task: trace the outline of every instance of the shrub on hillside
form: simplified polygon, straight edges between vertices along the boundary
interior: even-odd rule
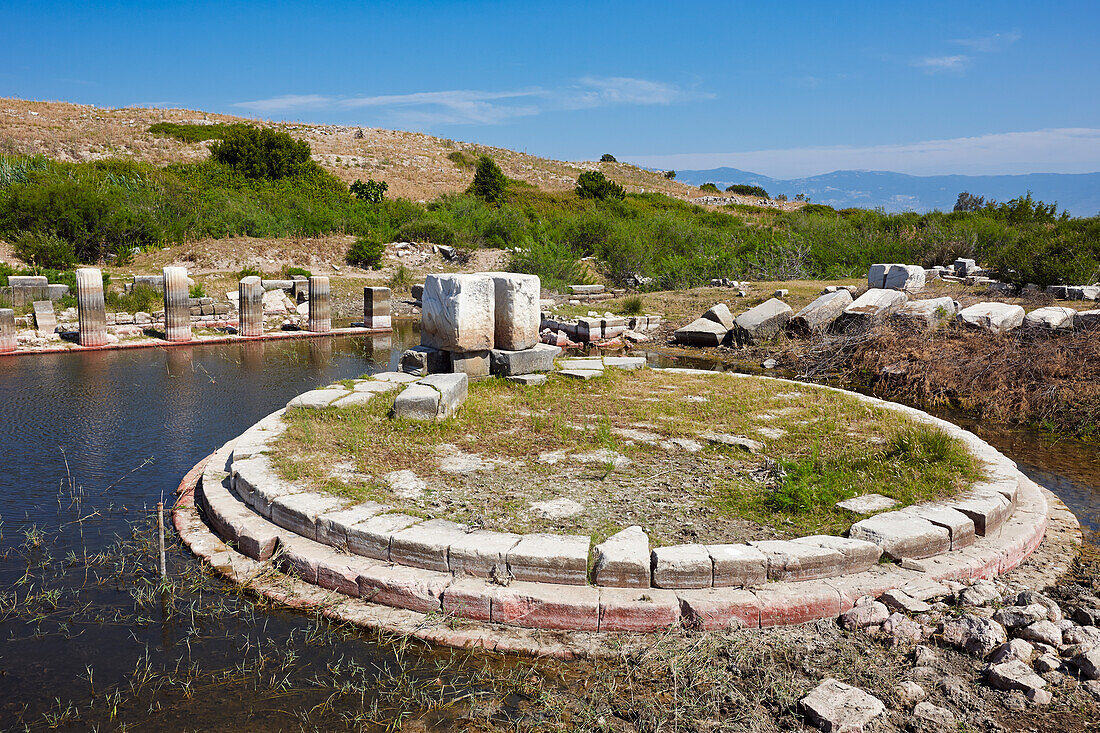
[[[191,143],[223,138],[228,130],[239,125],[217,124],[211,124],[207,125],[190,123],[161,122],[154,124],[148,128],[148,132],[155,135],[174,138],[184,142]]]
[[[498,203],[503,199],[507,184],[507,180],[499,166],[488,155],[483,155],[479,158],[474,178],[466,192],[490,203]]]
[[[477,164],[477,160],[466,152],[457,150],[450,152],[446,157],[455,164],[458,168],[463,169],[474,168]]]
[[[699,188],[702,191],[710,193],[718,193],[720,192],[716,184],[708,182],[701,185]]]
[[[13,237],[11,242],[15,255],[33,267],[66,270],[71,268],[76,263],[76,256],[72,242],[65,240],[53,232],[35,231],[22,231]]]
[[[672,180],[676,178],[676,170],[668,170],[663,173],[664,177],[669,180]]]
[[[453,246],[456,241],[456,235],[454,229],[447,223],[433,219],[423,218],[406,223],[397,230],[396,239],[400,241],[423,242],[428,242],[439,245]]]
[[[511,271],[538,275],[544,287],[551,288],[561,288],[582,282],[582,272],[577,256],[566,244],[548,239],[540,236],[526,241],[512,252],[509,267]]]
[[[579,175],[575,191],[581,198],[601,200],[620,200],[625,198],[625,191],[622,186],[610,180],[600,171],[587,171]]]
[[[370,179],[365,183],[358,179],[349,187],[349,192],[361,201],[376,205],[381,204],[384,199],[385,192],[388,190],[388,184],[384,181],[376,181]]]
[[[768,199],[769,195],[765,189],[759,186],[744,184],[732,184],[725,189],[726,192],[740,195],[753,196]]]
[[[284,265],[281,271],[282,277],[285,279],[292,279],[297,276],[308,278],[312,276],[311,270],[295,266]]]
[[[311,163],[309,143],[294,138],[287,133],[264,128],[241,125],[226,129],[223,139],[210,146],[211,159],[231,167],[249,178],[268,179],[279,179],[300,173]]]
[[[257,268],[253,266],[246,266],[237,272],[237,279],[239,280],[253,276],[262,277],[262,272]]]
[[[382,258],[385,252],[385,246],[379,241],[365,237],[359,237],[349,248],[346,255],[346,262],[350,265],[371,269],[380,269]]]
[[[799,211],[804,214],[832,215],[836,215],[837,211],[832,206],[821,204],[810,203],[802,207]]]
[[[609,163],[618,163],[615,157],[609,153],[605,153],[600,157],[600,162]]]

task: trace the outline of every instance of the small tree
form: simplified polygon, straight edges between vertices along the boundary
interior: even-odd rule
[[[384,198],[385,193],[388,189],[388,184],[384,181],[376,181],[370,179],[365,183],[358,179],[349,187],[350,193],[360,200],[372,204],[377,205],[382,203]]]
[[[956,212],[975,212],[980,210],[985,206],[985,201],[984,197],[972,195],[968,192],[964,191],[959,194],[953,210]]]
[[[672,180],[676,178],[676,170],[668,170],[663,173],[665,179]]]
[[[507,185],[507,179],[498,165],[488,155],[482,155],[478,161],[474,178],[466,192],[490,203],[502,201]]]
[[[23,231],[16,234],[11,240],[14,253],[21,259],[36,269],[41,268],[63,270],[69,269],[75,264],[76,255],[73,243],[52,232],[38,231]]]
[[[625,191],[623,187],[611,180],[607,179],[601,171],[588,171],[580,174],[575,191],[582,198],[590,198],[599,200],[618,199],[625,199]]]
[[[699,187],[701,191],[713,193],[719,193],[719,190],[716,184],[708,182],[703,184]]]
[[[617,163],[616,159],[611,153],[606,153],[601,156],[600,162],[609,163]]]
[[[278,179],[300,173],[311,161],[311,149],[307,142],[293,138],[289,134],[265,128],[259,128],[247,125],[233,125],[228,128],[223,139],[210,145],[211,158],[218,162],[228,165],[250,178]]]

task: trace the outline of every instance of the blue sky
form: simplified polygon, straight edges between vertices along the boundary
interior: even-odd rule
[[[0,1],[0,95],[116,106],[141,105],[182,107],[257,117],[407,129],[570,160],[591,159],[605,152],[643,164],[684,169],[729,165],[781,178],[844,168],[888,169],[918,174],[973,173],[1100,172],[1100,2],[1080,2],[769,3],[425,2],[418,3],[168,2],[62,3]]]

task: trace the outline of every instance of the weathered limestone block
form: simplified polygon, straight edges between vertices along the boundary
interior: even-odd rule
[[[702,317],[720,324],[728,330],[733,329],[735,320],[728,306],[723,303],[718,303],[706,311]]]
[[[797,313],[791,320],[791,326],[799,331],[806,332],[820,331],[829,327],[843,312],[846,307],[852,303],[853,299],[849,290],[837,290],[830,293],[823,294]]]
[[[75,271],[76,280],[79,329],[79,341],[82,346],[101,346],[107,344],[106,317],[102,273],[98,268],[80,268]]]
[[[899,512],[887,512],[857,522],[849,529],[849,537],[864,540],[879,545],[887,556],[895,560],[910,559],[920,559],[950,551],[950,532],[945,528],[937,526],[926,520]]]
[[[605,317],[601,321],[602,335],[604,339],[609,339],[618,337],[624,334],[628,329],[626,317]]]
[[[1015,329],[1024,323],[1025,312],[1022,306],[996,302],[983,302],[964,308],[957,314],[956,319],[961,325],[979,328],[995,334],[1001,334]]]
[[[582,585],[586,583],[587,566],[590,543],[590,537],[578,535],[530,534],[523,536],[517,544],[509,550],[506,558],[513,577],[520,581],[574,585]]]
[[[948,297],[918,300],[912,300],[905,304],[893,317],[899,321],[907,324],[923,328],[931,328],[956,315],[956,308],[955,301]]]
[[[55,333],[57,325],[56,316],[52,301],[33,301],[33,310],[36,328],[39,333],[48,334]]]
[[[577,319],[576,332],[577,340],[581,342],[591,342],[600,341],[603,337],[603,323],[601,318],[581,317]]]
[[[755,593],[745,590],[736,590],[728,588],[713,588],[709,589],[688,589],[675,592],[681,604],[682,623],[689,628],[707,631],[736,628],[756,628],[760,627],[761,605]]]
[[[883,288],[910,291],[918,291],[924,288],[926,281],[926,275],[923,267],[915,265],[891,264],[887,271]]]
[[[441,420],[451,416],[465,400],[468,392],[468,376],[461,374],[432,374],[407,387],[395,400],[394,411],[396,417],[424,421]]]
[[[856,733],[863,730],[865,726],[885,712],[885,706],[882,701],[864,691],[833,679],[829,678],[800,700],[797,705],[816,726],[827,733]]]
[[[364,327],[370,329],[388,329],[392,327],[391,314],[391,292],[389,288],[383,287],[364,287]]]
[[[844,309],[843,316],[845,321],[865,325],[877,324],[900,309],[908,300],[908,296],[903,292],[895,290],[876,288],[867,291]]]
[[[12,276],[8,277],[8,284],[12,291],[12,306],[22,306],[32,303],[37,300],[49,299],[49,285],[47,276]]]
[[[349,502],[338,497],[312,492],[304,492],[277,498],[271,505],[271,520],[277,525],[312,540],[318,540],[317,519],[320,514],[345,508]]]
[[[751,541],[749,544],[764,553],[768,559],[768,579],[778,581],[788,581],[809,580],[840,575],[846,562],[844,555],[836,550],[820,546],[781,540]]]
[[[966,277],[977,272],[980,269],[974,259],[962,258],[957,258],[952,265],[956,277]]]
[[[348,549],[348,528],[352,526],[368,520],[385,512],[389,508],[376,502],[369,501],[346,508],[320,513],[317,518],[317,541],[342,549]]]
[[[452,576],[410,567],[379,565],[363,571],[359,577],[360,598],[367,601],[423,613],[439,612],[442,607],[442,598],[446,589],[453,581]]]
[[[707,545],[713,564],[713,586],[718,587],[749,587],[761,584],[766,580],[768,563],[766,555],[758,549],[746,544]]]
[[[312,390],[292,398],[287,404],[287,408],[314,409],[321,409],[329,406],[338,399],[348,396],[349,391],[340,387],[336,388],[324,388]]]
[[[1039,330],[1069,330],[1074,327],[1076,310],[1066,307],[1051,306],[1036,309],[1025,315],[1023,326]]]
[[[601,632],[650,632],[675,627],[679,622],[681,613],[679,600],[674,592],[654,589],[600,588],[600,615],[599,628]]]
[[[330,285],[328,276],[310,276],[309,281],[309,318],[308,325],[309,331],[317,333],[326,333],[331,331]]]
[[[450,353],[445,351],[424,346],[418,346],[406,350],[402,355],[400,362],[400,368],[402,372],[418,376],[425,376],[436,373],[450,373],[452,368]]]
[[[347,546],[352,553],[366,557],[388,561],[390,544],[393,534],[419,523],[421,519],[403,514],[391,513],[393,514],[380,514],[346,526],[345,531]]]
[[[935,525],[946,528],[950,532],[951,550],[958,550],[970,545],[975,541],[975,528],[974,521],[964,513],[946,504],[923,504],[906,508],[901,512],[913,515],[926,520]]]
[[[868,272],[868,287],[874,289],[879,289],[884,288],[887,274],[891,265],[879,263],[871,265]]]
[[[745,345],[758,343],[764,340],[772,338],[785,328],[794,313],[790,306],[779,299],[772,298],[738,316],[735,320],[735,337],[739,344]]]
[[[476,530],[456,539],[450,545],[448,555],[449,571],[455,574],[463,574],[481,578],[504,578],[509,576],[507,558],[508,554],[522,538],[519,534]]]
[[[546,344],[537,344],[531,348],[520,350],[513,350],[493,349],[490,353],[490,370],[493,374],[507,377],[523,374],[529,374],[552,371],[554,367],[554,359],[561,354],[562,348]]]
[[[648,536],[641,527],[633,525],[610,537],[594,548],[593,582],[597,585],[619,587],[645,588],[650,586],[650,574],[651,561]]]
[[[579,295],[591,295],[603,293],[605,289],[605,286],[601,284],[594,284],[590,285],[573,285],[569,286],[572,294]]]
[[[1100,309],[1096,309],[1085,311],[1079,311],[1074,318],[1074,327],[1078,329],[1092,328],[1100,328]]]
[[[645,357],[613,356],[607,356],[603,358],[603,364],[605,368],[613,368],[625,370],[634,370],[646,368],[647,362]]]
[[[253,337],[263,335],[264,331],[263,310],[264,312],[263,301],[264,290],[260,276],[248,276],[240,279],[238,290],[239,333],[243,336]]]
[[[17,340],[14,316],[14,309],[2,308],[0,311],[0,353],[6,353],[16,350],[17,346]]]
[[[495,283],[490,277],[478,274],[437,274],[427,276],[424,287],[422,312],[421,341],[423,345],[458,353],[474,351],[486,351],[494,347],[495,323]]]
[[[470,379],[480,379],[490,375],[490,350],[478,351],[456,352],[451,354],[451,361],[452,371],[457,374],[463,374]]]
[[[557,585],[521,582],[514,582],[500,589],[493,598],[491,615],[493,622],[533,628],[597,631],[599,627],[600,589],[588,586]]]
[[[994,491],[979,491],[967,497],[949,502],[950,506],[970,518],[974,522],[975,531],[978,536],[987,536],[995,533],[1011,513],[1012,507],[1008,499],[998,492]]]
[[[718,346],[725,341],[731,329],[715,321],[705,318],[700,318],[674,332],[674,337],[677,342],[688,345],[703,346]]]
[[[710,554],[705,546],[698,544],[657,547],[653,550],[651,559],[652,569],[652,583],[655,588],[701,588],[710,587],[713,582],[713,566]]]
[[[393,533],[390,543],[390,561],[396,564],[441,572],[448,572],[448,550],[451,545],[465,537],[467,529],[465,525],[441,519],[433,519]]]
[[[541,320],[540,300],[541,288],[540,277],[533,275],[505,272],[490,272],[485,274],[492,279],[494,290],[494,348],[512,351],[518,351],[531,348],[539,342],[539,328]]]
[[[174,342],[191,340],[191,329],[189,295],[189,280],[185,268],[181,267],[170,266],[162,268],[162,276],[165,310],[165,324],[166,340]]]
[[[872,542],[856,539],[827,535],[814,535],[791,540],[796,544],[802,544],[829,549],[838,552],[843,556],[844,560],[840,568],[840,574],[844,575],[862,572],[877,564],[882,554],[882,548]]]

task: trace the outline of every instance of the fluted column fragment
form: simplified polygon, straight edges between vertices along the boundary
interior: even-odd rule
[[[170,341],[188,341],[192,339],[191,330],[189,294],[189,286],[186,268],[182,267],[163,267],[166,339]]]
[[[14,310],[5,308],[0,310],[0,353],[16,351],[17,341],[14,314]]]
[[[239,333],[243,336],[260,336],[264,332],[263,309],[263,300],[264,290],[260,276],[248,276],[240,280],[238,305],[239,315]]]
[[[107,344],[106,318],[102,273],[98,268],[80,268],[75,271],[79,329],[79,343],[83,346],[101,346]]]
[[[309,281],[309,332],[326,333],[331,330],[330,290],[329,278],[324,276],[310,276]]]

